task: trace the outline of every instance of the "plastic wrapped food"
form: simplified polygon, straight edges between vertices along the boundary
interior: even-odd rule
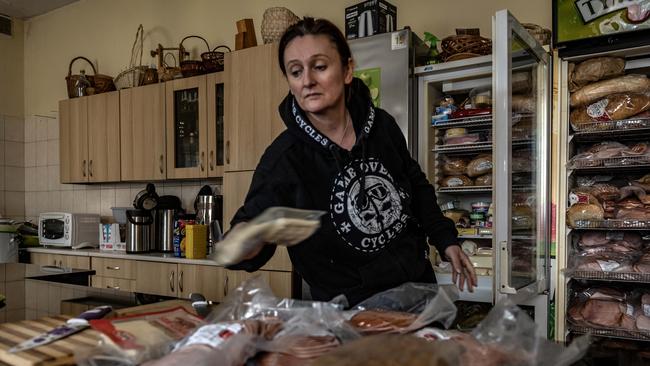
[[[473,134],[468,134],[464,135],[447,137],[447,136],[443,138],[445,146],[446,145],[450,145],[469,144],[473,143],[480,142],[481,140],[480,134],[476,133],[471,133]]]
[[[461,209],[451,209],[443,211],[443,215],[453,221],[457,227],[461,227],[465,228],[470,226],[469,212],[465,210]]]
[[[534,214],[530,206],[526,205],[517,205],[512,208],[511,216],[512,214],[512,230],[524,230],[529,229],[533,226],[534,222]]]
[[[441,187],[449,187],[451,188],[456,187],[473,186],[473,180],[464,175],[453,175],[451,176],[447,176],[442,179],[440,183]]]
[[[644,93],[650,90],[650,80],[644,75],[627,75],[619,77],[601,81],[586,86],[572,93],[570,99],[570,106],[573,107],[590,104],[606,96],[619,93]]]
[[[479,176],[475,180],[475,185],[478,186],[492,186],[492,174],[490,173]]]
[[[618,120],[622,120],[640,113],[650,108],[650,98],[648,95],[639,93],[622,93],[610,95],[591,104],[574,108],[570,115],[570,121],[579,131],[582,124],[589,124],[593,122]]]
[[[468,130],[465,128],[450,128],[445,131],[445,133],[444,137],[447,138],[454,137],[463,136],[468,134]]]
[[[515,140],[524,140],[533,138],[532,119],[530,118],[525,118],[520,121],[516,123],[512,126],[512,138]]]
[[[491,155],[480,155],[472,161],[467,165],[467,175],[473,178],[482,175],[487,174],[492,172],[493,164]]]
[[[577,224],[578,221],[600,221],[604,219],[604,211],[601,205],[597,204],[587,203],[578,203],[571,206],[567,211],[567,221],[570,227],[578,227]]]
[[[601,202],[618,199],[620,195],[620,191],[617,187],[610,184],[604,184],[600,183],[598,184],[594,184],[591,188],[590,192],[594,196]]]
[[[532,96],[526,95],[512,95],[511,104],[512,102],[512,108],[513,112],[518,112],[531,113],[535,111],[535,101]]]
[[[467,160],[463,158],[459,157],[445,157],[442,163],[442,172],[446,175],[463,175],[467,168]]]
[[[624,74],[625,60],[619,57],[597,57],[595,58],[588,59],[576,64],[569,64],[569,89],[572,93],[588,84],[596,82],[603,79],[607,79]]]
[[[462,109],[456,110],[451,113],[451,118],[463,118],[481,116],[487,116],[491,115],[492,112],[491,108],[475,108],[473,109]]]

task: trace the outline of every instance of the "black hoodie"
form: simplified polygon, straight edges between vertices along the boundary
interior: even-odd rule
[[[278,206],[323,210],[328,213],[321,218],[321,227],[313,236],[288,250],[294,268],[310,286],[314,300],[328,300],[339,294],[345,294],[351,306],[376,293],[409,281],[435,282],[428,256],[427,238],[442,254],[449,245],[457,244],[457,232],[452,221],[443,216],[437,203],[434,190],[417,163],[409,154],[404,137],[393,117],[383,110],[372,106],[368,88],[356,77],[347,93],[347,107],[351,115],[357,139],[351,151],[343,149],[323,135],[312,125],[290,93],[279,106],[279,112],[287,127],[266,150],[256,169],[245,202],[232,220],[231,225],[250,220],[269,207]],[[257,270],[269,260],[275,251],[275,245],[267,245],[256,257],[231,267],[251,271]]]

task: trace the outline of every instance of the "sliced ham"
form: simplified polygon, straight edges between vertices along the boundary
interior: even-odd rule
[[[581,313],[583,319],[587,322],[597,326],[610,327],[612,328],[619,327],[621,323],[621,319],[624,314],[622,310],[619,302],[595,299],[590,299],[586,301]]]

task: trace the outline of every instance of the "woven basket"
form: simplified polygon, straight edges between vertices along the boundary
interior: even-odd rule
[[[541,45],[545,45],[550,44],[551,36],[551,31],[540,26],[532,23],[524,23],[523,26]]]
[[[205,52],[201,54],[201,57],[205,71],[208,73],[222,71],[224,70],[224,52],[215,51],[220,48],[225,48],[229,53],[232,50],[227,46],[221,45],[216,47],[211,51]]]
[[[81,75],[79,74],[72,75],[72,66],[75,61],[80,60],[86,61],[91,67],[93,71],[93,75],[86,75],[86,77],[89,82],[94,94],[97,94],[116,90],[112,77],[106,75],[98,74],[94,65],[90,60],[82,56],[77,56],[70,61],[68,73],[65,79],[69,98],[73,98],[77,97],[75,90],[75,86]]]
[[[144,75],[147,67],[142,65],[143,39],[143,27],[141,23],[136,31],[136,35],[134,43],[132,47],[131,59],[129,64],[129,68],[117,75],[114,81],[115,85],[118,90],[126,88],[136,87],[143,84]]]
[[[298,22],[300,18],[287,8],[283,7],[272,7],[265,10],[262,21],[261,30],[262,37],[265,44],[279,42],[286,29],[290,26]]]
[[[181,59],[180,64],[181,71],[184,78],[199,75],[206,73],[203,61],[199,60],[184,60],[185,55],[189,55],[189,53],[185,51],[183,44],[184,41],[190,38],[197,38],[202,40],[205,44],[207,48],[207,53],[211,52],[208,42],[204,38],[200,36],[190,35],[183,38],[179,46],[179,54]]]
[[[464,54],[487,55],[491,54],[492,48],[491,40],[480,36],[472,35],[455,35],[444,38],[441,42],[443,57],[446,61],[451,57],[457,54]]]

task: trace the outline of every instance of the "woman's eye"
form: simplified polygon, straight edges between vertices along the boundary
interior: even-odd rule
[[[301,73],[301,70],[292,70],[291,72],[290,70],[290,75],[293,77],[299,77]]]
[[[325,65],[318,65],[314,67],[316,68],[315,69],[319,71],[323,71],[328,67]]]

